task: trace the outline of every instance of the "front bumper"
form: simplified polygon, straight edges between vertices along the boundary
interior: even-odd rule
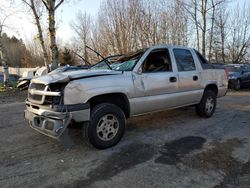
[[[53,106],[53,107],[34,104],[28,101],[26,101],[26,109],[25,112],[24,110],[25,118],[29,123],[30,126],[37,131],[50,137],[57,139],[61,136],[70,123],[70,122],[74,121],[76,122],[89,121],[90,119],[90,111],[89,104],[66,105],[62,106]]]

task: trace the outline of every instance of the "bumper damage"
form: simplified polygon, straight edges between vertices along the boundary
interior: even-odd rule
[[[28,120],[30,126],[34,129],[41,133],[53,138],[58,139],[67,127],[71,121],[72,119],[72,115],[69,113],[60,114],[59,116],[56,114],[50,114],[50,116],[44,116],[38,115],[33,113],[28,110],[25,110],[25,119]]]
[[[89,121],[90,117],[90,109],[88,104],[74,105],[55,106],[52,108],[48,106],[37,105],[33,104],[28,101],[26,101],[26,109],[24,112],[25,118],[28,122],[31,128],[45,135],[58,140],[68,147],[74,146],[73,145],[73,144],[68,136],[68,132],[67,128],[69,124],[73,121],[78,122],[85,121]]]

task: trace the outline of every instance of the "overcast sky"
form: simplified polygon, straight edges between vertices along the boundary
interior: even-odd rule
[[[66,0],[58,9],[56,13],[56,17],[58,29],[57,32],[58,36],[64,43],[68,41],[72,36],[72,31],[70,25],[71,22],[75,19],[77,12],[81,11],[85,11],[90,14],[94,17],[97,13],[100,6],[102,0]],[[14,35],[19,38],[21,38],[25,41],[35,37],[37,31],[36,27],[33,23],[33,17],[28,15],[23,5],[20,5],[22,0],[15,0],[15,4],[21,6],[16,6],[11,10],[8,6],[9,0],[0,0],[0,7],[7,7],[9,10],[9,12],[16,12],[7,18],[5,25],[9,26],[4,28],[5,32],[10,36]],[[2,19],[0,15],[0,20]]]
[[[75,19],[77,12],[81,11],[85,11],[93,16],[92,17],[96,16],[102,0],[66,0],[57,11],[57,24],[58,28],[57,32],[59,40],[63,43],[69,42],[73,35],[73,31],[71,30],[70,23]],[[7,32],[9,36],[14,35],[19,38],[21,38],[25,41],[30,40],[34,38],[37,32],[36,27],[33,23],[33,18],[27,14],[26,10],[25,10],[23,5],[15,8],[15,13],[6,20],[6,24],[10,28],[5,27],[5,32]],[[235,6],[238,3],[242,5],[246,1],[247,4],[250,4],[250,0],[232,0],[231,6]],[[0,8],[7,4],[11,0],[0,0]],[[15,4],[21,4],[21,0],[15,0]],[[9,10],[13,12],[10,8]],[[0,19],[1,21],[1,14]]]

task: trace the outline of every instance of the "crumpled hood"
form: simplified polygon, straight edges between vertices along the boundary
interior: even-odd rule
[[[57,73],[43,76],[32,79],[31,83],[38,83],[47,85],[53,83],[63,83],[71,81],[69,80],[74,80],[79,79],[93,77],[109,75],[115,75],[122,74],[122,72],[120,71],[102,70],[79,70],[77,71],[73,71]]]

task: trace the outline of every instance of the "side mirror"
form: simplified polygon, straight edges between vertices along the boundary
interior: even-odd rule
[[[141,75],[142,73],[142,67],[141,67],[137,70],[137,74]]]

